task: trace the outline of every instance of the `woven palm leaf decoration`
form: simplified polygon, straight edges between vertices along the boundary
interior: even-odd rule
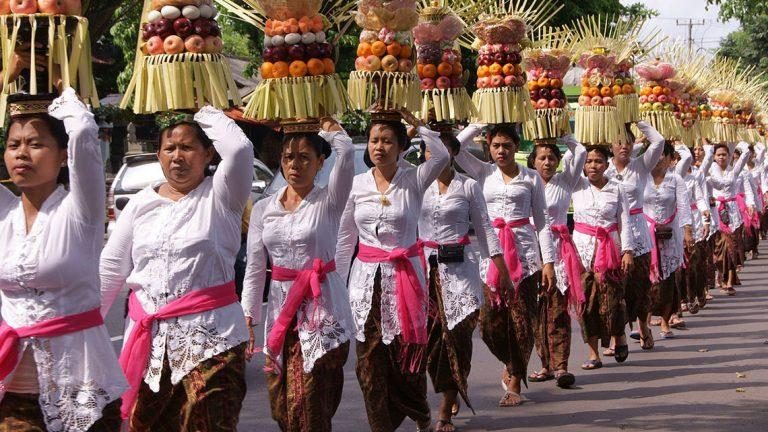
[[[745,127],[752,114],[752,95],[762,94],[765,84],[762,74],[756,74],[754,66],[744,66],[738,61],[720,57],[713,62],[711,75],[707,78],[711,89],[708,93],[709,102],[712,112],[712,118],[714,131],[712,141],[719,143],[729,143],[738,142],[740,135],[740,129]]]
[[[711,59],[704,55],[691,52],[685,43],[671,42],[662,47],[664,57],[675,66],[677,73],[676,80],[680,81],[680,88],[672,95],[671,102],[674,106],[673,113],[678,123],[679,139],[689,147],[695,146],[703,136],[703,132],[709,125],[705,125],[702,113],[706,107],[706,96],[700,84],[701,79],[707,72],[710,66]],[[645,104],[652,103],[647,100],[649,92],[646,88],[646,94],[643,100]],[[645,109],[649,109],[646,104]]]
[[[142,12],[141,27],[134,66],[134,72],[121,103],[121,108],[126,108],[132,104],[135,114],[145,114],[177,110],[196,110],[208,104],[223,110],[242,103],[227,60],[221,53],[222,47],[219,27],[215,20],[218,13],[211,0],[145,0]]]
[[[82,16],[82,4],[75,2],[51,5],[55,10],[39,9],[35,1],[22,4],[14,4],[11,10],[18,12],[0,16],[0,49],[2,53],[2,70],[10,71],[14,53],[23,51],[28,53],[32,65],[36,64],[39,58],[46,57],[48,63],[42,74],[34,67],[30,68],[23,90],[31,94],[53,93],[57,91],[54,79],[60,76],[63,89],[74,88],[83,100],[95,107],[100,106],[93,75],[92,67],[91,44],[87,19]],[[21,91],[21,81],[11,82],[8,74],[4,74],[0,96],[0,124],[4,122],[8,95]]]

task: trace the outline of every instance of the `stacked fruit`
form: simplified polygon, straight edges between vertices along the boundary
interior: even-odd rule
[[[612,85],[612,89],[615,96],[636,94],[636,90],[634,86],[634,80],[631,73],[632,65],[630,61],[623,61],[617,65],[614,76],[614,79]]]
[[[675,106],[674,110],[674,114],[677,119],[681,121],[682,126],[687,129],[691,128],[699,118],[699,107],[697,103],[698,99],[695,93],[688,89],[681,91],[678,96],[672,98],[672,102]]]
[[[536,55],[529,56],[526,65],[529,80],[528,85],[531,101],[536,109],[550,109],[562,108],[567,105],[566,97],[563,91],[563,78],[570,67],[570,57],[565,53],[560,53],[552,51],[542,51],[535,52]]]
[[[672,79],[676,74],[676,69],[670,64],[656,60],[652,62],[639,65],[636,68],[637,73],[644,81],[641,87],[640,93],[640,104],[641,112],[675,112],[676,108],[677,96],[675,92],[676,83]]]
[[[78,16],[82,15],[82,7],[81,0],[0,0],[0,15],[17,14],[35,14],[39,13],[43,14],[62,15]]]
[[[360,35],[355,64],[355,70],[360,71],[376,72],[376,71],[409,73],[413,70],[412,51],[413,42],[410,31],[395,31],[385,27],[378,31],[372,30],[363,30]]]
[[[604,49],[597,48],[593,50],[582,54],[579,60],[579,65],[586,70],[582,76],[582,86],[578,103],[580,107],[586,107],[617,106],[613,97],[621,93],[614,92],[615,78],[614,71],[615,57],[611,55],[606,55]],[[615,90],[622,90],[618,88]]]
[[[697,115],[699,119],[706,120],[711,120],[712,114],[712,110],[710,106],[706,97],[700,97],[696,100],[697,104]]]
[[[461,57],[460,51],[451,47],[441,48],[440,43],[435,44],[421,45],[417,46],[417,69],[421,84],[421,90],[457,88],[463,87]]]
[[[263,79],[327,75],[335,73],[335,65],[332,58],[333,52],[332,45],[326,41],[325,22],[322,15],[317,14],[311,17],[305,16],[298,19],[292,18],[284,21],[272,20],[266,20],[263,57],[265,61],[261,67],[261,74]]]
[[[220,29],[216,21],[217,11],[212,4],[212,0],[152,0],[152,9],[147,16],[147,22],[142,26],[143,50],[150,55],[193,53],[219,53],[223,50]]]
[[[526,74],[523,70],[522,63],[523,58],[520,52],[520,45],[516,44],[486,44],[480,48],[478,57],[477,82],[477,87],[481,89],[486,88],[491,88],[512,87],[519,88],[524,86],[526,82]]]

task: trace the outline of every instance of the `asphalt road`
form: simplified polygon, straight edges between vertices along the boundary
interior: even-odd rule
[[[459,431],[700,431],[768,431],[768,278],[768,244],[762,248],[765,258],[749,262],[741,276],[743,284],[736,297],[725,297],[716,292],[715,299],[696,316],[686,315],[687,330],[676,331],[678,339],[663,341],[657,340],[654,351],[641,351],[639,344],[631,343],[629,360],[621,366],[609,358],[604,359],[605,368],[595,371],[581,371],[579,365],[588,357],[581,341],[578,325],[574,325],[573,342],[570,363],[577,380],[576,386],[569,390],[558,389],[553,382],[533,383],[523,393],[527,401],[521,407],[501,409],[496,405],[503,392],[499,384],[500,365],[491,355],[476,333],[472,373],[470,377],[470,397],[478,414],[463,410],[454,422]],[[263,356],[258,356],[248,366],[248,394],[241,413],[240,431],[279,431],[270,416],[268,398],[264,383]],[[353,348],[346,366],[344,398],[334,419],[335,432],[356,432],[368,430],[364,405],[354,371],[355,358]],[[117,301],[107,320],[117,350],[121,346],[122,310]],[[434,417],[439,399],[429,388]],[[414,431],[416,425],[408,419],[399,430]],[[530,368],[535,371],[541,365],[534,353]]]

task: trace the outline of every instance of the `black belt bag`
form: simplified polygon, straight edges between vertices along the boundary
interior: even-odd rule
[[[458,244],[450,244],[446,245],[438,245],[437,261],[440,263],[459,263],[464,262],[464,245]]]

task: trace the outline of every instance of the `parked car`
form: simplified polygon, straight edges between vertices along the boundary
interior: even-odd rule
[[[107,215],[108,219],[107,232],[108,236],[112,233],[116,220],[131,198],[137,193],[149,185],[156,185],[165,181],[160,164],[155,153],[136,154],[123,157],[123,164],[116,175],[108,193],[107,204]],[[274,176],[269,168],[258,159],[254,159],[253,167],[254,171],[254,178],[252,183],[251,198],[254,202],[258,201],[265,190],[270,184]]]

